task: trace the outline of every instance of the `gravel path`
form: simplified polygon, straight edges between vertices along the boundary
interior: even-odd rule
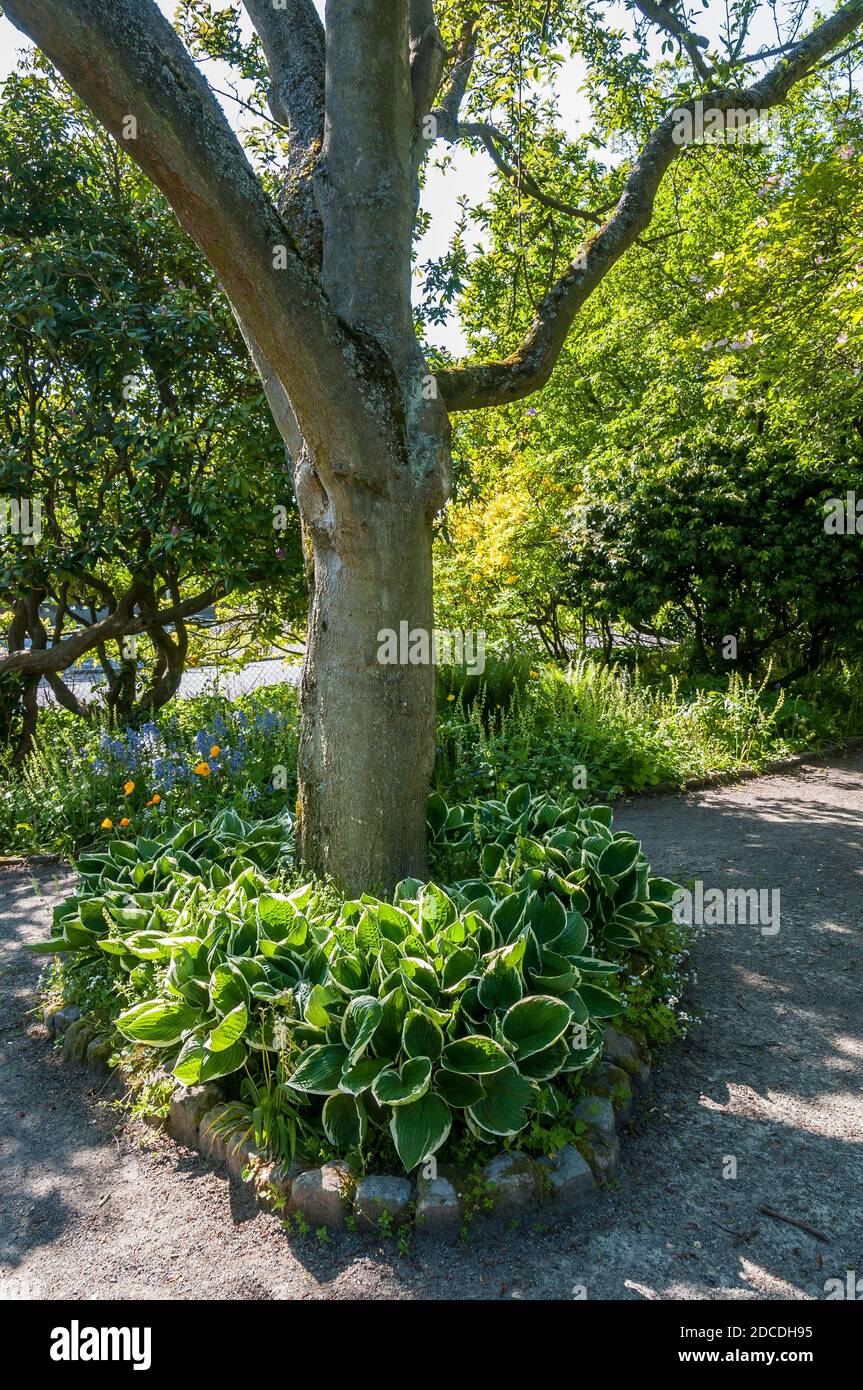
[[[704,1022],[655,1065],[653,1090],[623,1146],[618,1183],[554,1229],[473,1237],[467,1247],[417,1244],[406,1257],[374,1238],[336,1237],[329,1246],[285,1237],[277,1220],[202,1159],[122,1117],[89,1073],[63,1067],[32,1013],[38,961],[17,948],[46,934],[50,907],[70,881],[51,868],[0,866],[2,969],[0,973],[0,1291],[46,1298],[373,1298],[571,1298],[579,1285],[590,1299],[823,1298],[825,1280],[863,1269],[863,1031],[861,912],[863,865],[863,754],[783,775],[681,798],[646,799],[620,809],[616,822],[638,834],[656,871],[712,887],[781,888],[781,930],[772,937],[746,926],[706,927],[695,950],[698,978],[693,1001]],[[829,1243],[759,1212],[763,1204],[816,1227]],[[736,1159],[737,1179],[722,1177],[730,1156]]]

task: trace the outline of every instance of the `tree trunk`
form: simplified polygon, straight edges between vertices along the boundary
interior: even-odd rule
[[[426,876],[426,807],[435,749],[435,668],[430,659],[433,622],[431,524],[421,503],[394,505],[392,500],[371,496],[352,509],[351,525],[337,527],[335,535],[312,530],[314,578],[307,649],[302,678],[302,728],[299,758],[299,839],[301,858],[310,871],[328,875],[349,892],[388,891],[404,876]],[[408,633],[414,633],[413,655],[425,658],[411,665]],[[387,650],[387,629],[402,650]],[[378,659],[397,656],[392,664]]]

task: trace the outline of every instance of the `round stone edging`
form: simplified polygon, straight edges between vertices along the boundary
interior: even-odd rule
[[[219,1083],[178,1087],[173,1093],[168,1116],[157,1124],[176,1142],[194,1150],[238,1180],[250,1179],[259,1198],[293,1220],[298,1231],[358,1231],[388,1233],[409,1225],[420,1235],[452,1240],[469,1224],[484,1226],[539,1214],[569,1216],[615,1173],[619,1156],[618,1126],[628,1122],[636,1098],[644,1095],[651,1074],[648,1051],[629,1035],[608,1026],[601,1063],[589,1074],[593,1090],[573,1104],[573,1118],[586,1126],[578,1148],[568,1144],[551,1157],[538,1159],[516,1152],[500,1152],[484,1166],[481,1177],[441,1163],[414,1178],[391,1174],[370,1174],[360,1179],[339,1159],[308,1169],[297,1163],[286,1168],[260,1154],[250,1140],[228,1142],[217,1130],[227,1103]],[[76,1005],[43,1009],[43,1022],[51,1035],[63,1039],[63,1061],[82,1064],[103,1075],[109,1074],[110,1039],[98,1035]]]

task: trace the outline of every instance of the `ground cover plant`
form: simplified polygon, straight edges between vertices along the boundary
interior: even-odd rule
[[[859,670],[845,664],[788,690],[766,679],[656,677],[586,658],[562,667],[528,652],[514,657],[492,656],[482,676],[450,668],[439,671],[435,790],[451,801],[505,795],[523,781],[550,793],[577,792],[585,799],[614,799],[665,783],[681,787],[686,779],[764,767],[771,759],[833,743],[863,730]],[[121,830],[152,837],[166,818],[181,822],[229,807],[248,819],[296,806],[299,708],[293,685],[267,686],[233,700],[217,692],[178,701],[134,729],[95,715],[87,722],[54,708],[42,714],[37,746],[24,766],[15,768],[0,750],[0,852],[76,852]]]
[[[116,839],[79,859],[77,891],[55,910],[51,938],[34,949],[62,958],[66,996],[83,995],[99,978],[103,1024],[109,1021],[134,1070],[149,1072],[157,1058],[180,1084],[227,1079],[234,1092],[234,1124],[246,1123],[278,1159],[352,1156],[362,1165],[372,1156],[411,1172],[433,1154],[481,1152],[524,1138],[533,1148],[559,1144],[580,1079],[601,1056],[603,1023],[613,1018],[639,1026],[645,980],[656,970],[654,1031],[666,1036],[678,1026],[665,994],[683,942],[671,906],[675,884],[652,876],[636,839],[612,830],[610,808],[533,794],[523,785],[505,799],[449,806],[437,795],[429,803],[429,826],[440,864],[458,873],[448,887],[405,879],[390,897],[342,898],[324,884],[294,882],[291,817],[252,823],[225,809],[210,821],[191,821],[163,838]]]

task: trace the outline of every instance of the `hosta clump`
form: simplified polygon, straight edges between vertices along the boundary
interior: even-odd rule
[[[647,953],[673,919],[671,902],[678,886],[665,878],[652,877],[638,841],[628,832],[612,832],[612,812],[609,806],[586,806],[573,796],[559,802],[546,795],[531,797],[530,789],[522,785],[511,792],[505,802],[490,800],[450,808],[437,794],[429,802],[429,825],[433,843],[469,863],[479,862],[483,877],[467,879],[456,885],[461,897],[477,901],[501,880],[520,891],[556,894],[569,909],[578,911],[590,925],[590,946],[618,960],[630,949]],[[595,1000],[597,1017],[602,1004]]]
[[[293,1034],[306,1046],[287,1084],[301,1095],[323,1097],[322,1123],[331,1142],[344,1147],[361,1146],[369,1123],[384,1124],[407,1171],[434,1153],[447,1139],[454,1120],[462,1121],[476,1137],[491,1144],[518,1134],[535,1110],[557,1111],[550,1080],[586,1067],[601,1046],[588,1006],[576,989],[583,977],[575,962],[590,933],[578,912],[568,912],[556,896],[514,892],[501,880],[473,904],[436,886],[409,880],[399,886],[393,905],[370,898],[347,904],[322,945],[327,969],[306,997],[307,980],[297,993],[298,1012]]]
[[[244,874],[272,870],[291,857],[293,828],[289,817],[282,816],[259,822],[244,822],[232,810],[225,810],[209,823],[195,819],[158,840],[139,837],[133,840],[113,840],[105,847],[82,856],[77,863],[79,881],[76,892],[54,910],[51,939],[29,948],[40,953],[108,953],[131,971],[144,962],[166,960],[177,946],[176,927],[180,907],[191,911],[195,898],[212,889],[234,889]]]
[[[177,1079],[189,1084],[259,1067],[271,1074],[269,1054],[276,1054],[284,1099],[296,1108],[294,1126],[342,1153],[370,1146],[372,1128],[388,1136],[408,1172],[441,1148],[454,1128],[491,1145],[518,1135],[533,1115],[555,1120],[570,1080],[599,1057],[603,1021],[623,1011],[617,983],[628,949],[649,950],[649,940],[670,918],[673,885],[650,877],[636,840],[610,831],[610,812],[534,799],[521,788],[505,802],[450,809],[433,799],[429,814],[437,837],[460,837],[479,871],[448,890],[406,879],[389,902],[372,897],[326,906],[312,885],[284,894],[251,857],[274,829],[244,827],[246,850],[225,870],[216,859],[200,862],[197,879],[177,853],[132,865],[114,845],[110,871],[127,875],[120,886],[95,864],[85,866],[85,890],[61,910],[50,949],[108,951],[143,996],[115,1020],[121,1033],[135,1042],[163,1049]],[[202,843],[198,830],[177,851]]]

